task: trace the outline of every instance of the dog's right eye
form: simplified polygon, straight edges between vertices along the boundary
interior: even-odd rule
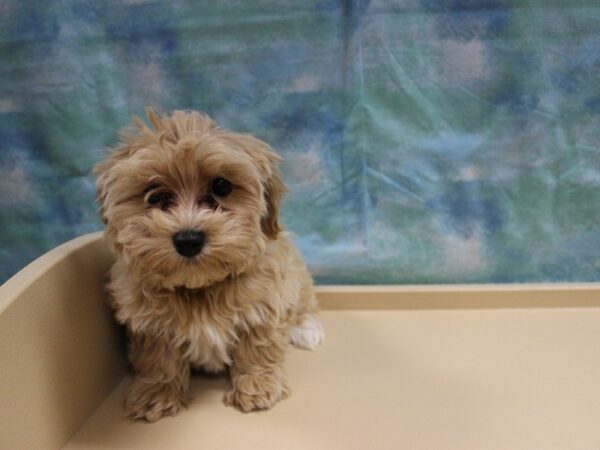
[[[152,207],[158,207],[164,210],[168,208],[172,204],[173,198],[172,194],[168,192],[164,191],[160,191],[151,194],[147,199],[148,205]]]

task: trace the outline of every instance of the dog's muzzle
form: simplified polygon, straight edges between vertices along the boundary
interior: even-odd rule
[[[174,247],[179,254],[185,257],[190,258],[195,256],[200,253],[205,241],[205,235],[201,231],[191,230],[182,230],[173,235],[172,240]]]

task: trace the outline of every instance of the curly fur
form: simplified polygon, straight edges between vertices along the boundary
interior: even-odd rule
[[[245,411],[267,409],[291,393],[284,369],[285,351],[292,338],[297,346],[315,348],[323,337],[311,278],[299,254],[281,229],[278,217],[280,201],[285,189],[277,168],[279,158],[267,144],[251,136],[221,129],[207,116],[198,112],[175,111],[169,116],[159,116],[151,109],[146,112],[152,128],[135,118],[133,127],[122,132],[120,143],[107,159],[96,167],[98,200],[107,238],[117,258],[111,272],[109,287],[117,319],[128,328],[129,356],[135,375],[126,393],[125,408],[129,417],[151,421],[178,413],[188,402],[190,366],[215,372],[229,368],[232,386],[224,401]],[[207,237],[201,253],[193,258],[181,257],[172,245],[172,235],[184,229],[201,230]],[[148,202],[148,191],[165,188],[174,199],[166,208],[151,207]],[[210,191],[210,184],[218,176],[233,183],[233,192],[225,198],[215,198]]]

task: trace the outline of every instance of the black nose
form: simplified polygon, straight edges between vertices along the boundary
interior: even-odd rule
[[[172,241],[177,252],[181,255],[190,258],[200,253],[205,240],[205,236],[202,232],[193,230],[184,230],[173,235]]]

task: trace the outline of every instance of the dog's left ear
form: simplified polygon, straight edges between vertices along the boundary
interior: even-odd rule
[[[271,161],[271,173],[269,179],[264,183],[265,192],[264,194],[267,205],[267,213],[261,220],[261,226],[264,234],[271,239],[276,239],[281,229],[279,222],[279,207],[283,195],[287,190],[277,166],[277,161]]]
[[[235,133],[223,130],[224,133],[223,138],[230,140],[232,144],[248,154],[252,158],[259,169],[263,179],[264,197],[266,202],[267,208],[266,214],[261,218],[261,228],[264,234],[269,238],[273,240],[277,238],[281,228],[279,221],[279,209],[282,197],[287,190],[280,173],[278,165],[281,159],[273,149],[266,143],[249,134]]]

